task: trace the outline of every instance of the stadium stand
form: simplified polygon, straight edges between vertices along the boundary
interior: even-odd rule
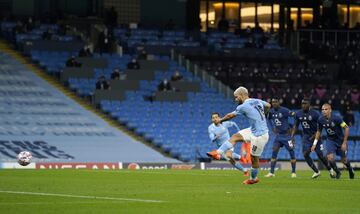
[[[279,46],[276,35],[262,32],[241,32],[237,34],[231,33],[214,32],[209,34],[202,34],[197,37],[185,31],[163,31],[156,29],[131,29],[115,28],[113,33],[118,43],[125,48],[126,54],[102,54],[94,53],[92,60],[102,60],[106,62],[105,66],[88,65],[84,64],[79,68],[69,68],[65,67],[66,60],[77,54],[78,50],[66,51],[37,49],[33,47],[30,52],[31,59],[42,67],[50,74],[56,73],[68,86],[80,96],[89,98],[113,119],[117,121],[165,152],[182,161],[191,162],[202,160],[209,160],[204,153],[216,147],[208,141],[207,133],[211,112],[215,111],[224,114],[234,110],[236,105],[233,101],[209,86],[200,76],[196,76],[179,63],[169,57],[171,48],[179,52],[192,62],[227,85],[234,89],[241,83],[248,88],[252,96],[267,100],[275,95],[281,96],[282,104],[295,110],[300,106],[300,102],[303,97],[311,98],[316,107],[325,102],[331,102],[338,110],[342,110],[341,106],[349,100],[356,85],[347,84],[339,86],[333,85],[323,85],[337,81],[339,65],[320,61],[311,61],[301,59],[286,48]],[[350,135],[349,148],[355,148],[349,154],[349,160],[360,160],[355,142],[360,132],[360,117],[358,111],[354,111],[355,123],[350,128]],[[111,74],[116,68],[124,72],[127,79],[122,82],[112,82],[109,91],[95,90],[96,80],[102,75],[109,83]],[[184,78],[185,88],[174,82],[174,91],[163,93],[157,92],[157,86],[163,79],[170,79],[175,71],[179,71]],[[145,60],[140,63],[141,70],[127,70],[127,65],[132,59],[137,57],[138,50],[144,50],[152,56],[152,60]],[[3,36],[12,38],[8,28],[14,27],[14,23],[2,23]],[[272,146],[270,142],[264,151],[263,158],[270,159]],[[242,129],[249,125],[240,116],[237,121]],[[150,67],[150,64],[166,63],[169,67],[163,68]],[[296,146],[297,160],[303,160],[300,146]],[[281,151],[278,157],[281,160],[289,160],[289,155]],[[23,38],[32,39],[33,31]],[[16,39],[19,48],[23,40]],[[41,43],[43,38],[33,38]],[[298,143],[301,136],[296,136]],[[70,39],[63,42],[71,42]],[[313,79],[319,80],[314,83]]]
[[[110,126],[109,124],[93,113],[87,110],[66,96],[30,71],[30,70],[8,54],[0,52],[0,90],[1,94],[0,111],[1,136],[2,136],[0,151],[0,161],[8,161],[14,159],[19,152],[23,150],[27,150],[31,152],[35,161],[58,162],[91,162],[95,161],[102,162],[115,162],[122,161],[129,162],[133,161],[142,162],[178,162],[177,160],[166,157],[115,128]]]

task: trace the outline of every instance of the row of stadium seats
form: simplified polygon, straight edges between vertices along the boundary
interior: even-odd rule
[[[274,36],[269,33],[259,32],[250,33],[243,35],[237,35],[233,33],[227,32],[213,32],[208,35],[204,33],[202,35],[202,39],[205,40],[208,46],[212,47],[216,50],[226,49],[230,49],[234,48],[236,49],[248,47],[252,47],[268,49],[282,49],[279,44],[277,39],[271,38]]]
[[[200,41],[194,41],[191,37],[187,37],[184,31],[166,31],[162,32],[157,30],[146,30],[138,29],[128,30],[119,28],[115,28],[113,32],[114,35],[118,40],[121,44],[129,48],[141,45],[158,46],[168,46],[191,47],[196,47],[200,46]]]
[[[114,36],[118,39],[121,44],[125,45],[129,48],[133,47],[146,45],[151,46],[168,46],[191,47],[199,47],[202,43],[207,45],[210,48],[214,48],[215,50],[228,49],[237,49],[247,47],[250,45],[252,47],[259,47],[267,49],[281,49],[276,39],[273,39],[271,34],[261,32],[253,33],[250,37],[246,37],[232,33],[225,33],[215,32],[208,34],[202,33],[200,39],[196,40],[192,37],[187,35],[186,31],[166,31],[154,30],[134,29],[130,30],[117,28],[113,31]]]

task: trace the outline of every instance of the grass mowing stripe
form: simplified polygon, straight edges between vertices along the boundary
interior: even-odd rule
[[[156,200],[138,199],[122,198],[106,197],[92,196],[78,195],[64,194],[48,193],[30,192],[11,191],[4,190],[0,190],[0,193],[14,194],[27,195],[32,195],[49,196],[60,197],[79,198],[93,199],[104,200],[109,200],[128,201],[138,202],[153,203],[161,203],[165,201]]]

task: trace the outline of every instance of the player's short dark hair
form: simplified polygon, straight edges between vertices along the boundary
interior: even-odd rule
[[[221,115],[217,112],[213,112],[212,111],[211,116],[216,115],[220,116]]]
[[[271,101],[274,100],[280,101],[280,98],[277,96],[273,96],[271,99]]]

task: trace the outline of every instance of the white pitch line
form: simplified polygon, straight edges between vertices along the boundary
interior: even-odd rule
[[[78,198],[94,199],[103,200],[107,200],[126,201],[140,202],[151,203],[161,203],[165,201],[156,200],[140,199],[120,198],[109,197],[91,196],[78,195],[64,194],[48,193],[32,192],[28,192],[12,191],[0,190],[0,193],[16,194],[25,195],[31,195],[50,196],[59,197]]]
[[[95,201],[97,202],[91,201],[87,201],[89,202],[0,202],[0,205],[50,205],[57,204],[55,205],[62,204],[95,204],[112,203],[126,203],[123,201],[114,201],[110,202],[106,201]]]

